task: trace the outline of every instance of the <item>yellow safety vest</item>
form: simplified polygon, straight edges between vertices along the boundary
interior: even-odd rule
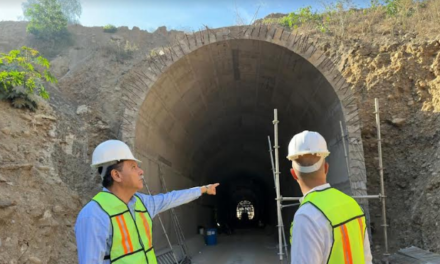
[[[326,188],[328,189],[314,191],[306,195],[300,205],[308,204],[312,205],[322,212],[329,222],[333,230],[333,242],[330,253],[327,260],[326,264],[365,264],[364,253],[364,241],[366,229],[366,224],[365,215],[362,209],[353,198],[333,188]],[[292,242],[292,232],[294,223],[292,222],[290,233],[291,235],[290,242]]]
[[[127,205],[115,195],[109,192],[99,192],[92,200],[96,201],[105,212],[107,213],[111,220],[113,237],[110,251],[110,255],[103,259],[109,259],[111,263],[122,264],[157,264],[156,256],[154,252],[152,236],[152,220],[145,206],[139,197],[135,195],[136,200],[135,205],[135,217],[132,216]]]

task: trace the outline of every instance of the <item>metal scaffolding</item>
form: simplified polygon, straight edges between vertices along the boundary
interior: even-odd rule
[[[276,187],[276,175],[274,165],[274,161],[272,147],[271,141],[269,136],[268,135],[269,151],[271,160],[273,176],[274,178],[274,183]],[[287,257],[287,258],[289,257],[288,248],[286,240],[286,238],[284,230],[282,230],[282,234],[284,245],[284,250]],[[281,209],[285,207],[295,206],[300,204],[290,204],[288,205],[281,205]],[[281,226],[284,227],[283,219],[281,217]]]
[[[383,224],[382,224],[384,231],[385,252],[384,254],[386,261],[387,264],[389,263],[388,259],[389,255],[388,248],[387,227],[388,227],[387,223],[386,214],[386,198],[384,184],[383,166],[382,159],[381,137],[380,122],[379,102],[377,98],[375,98],[375,113],[376,117],[377,135],[378,146],[379,164],[379,165],[381,192],[382,210]]]
[[[280,263],[283,263],[283,241],[282,239],[284,231],[284,227],[282,217],[281,208],[281,204],[282,198],[280,194],[279,173],[280,175],[279,168],[279,156],[278,133],[278,122],[279,124],[278,118],[277,109],[274,109],[274,122],[273,120],[275,135],[275,143],[274,147],[275,151],[275,184],[277,199],[276,198],[277,204],[277,212],[278,226],[279,248],[279,255]]]

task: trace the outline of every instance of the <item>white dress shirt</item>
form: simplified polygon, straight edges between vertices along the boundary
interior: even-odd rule
[[[305,204],[299,208],[294,217],[294,225],[292,233],[291,260],[291,264],[326,264],[331,250],[333,237],[332,236],[332,227],[326,217],[317,208],[310,204]],[[364,248],[365,264],[372,264],[372,258],[368,233],[366,231],[364,241]],[[331,187],[328,183],[314,188],[304,195],[304,196],[313,191],[325,189]]]

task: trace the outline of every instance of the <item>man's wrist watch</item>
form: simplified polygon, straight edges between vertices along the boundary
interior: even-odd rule
[[[202,187],[205,187],[205,191],[202,193],[205,194],[206,193],[207,195],[208,191],[209,185],[206,185]]]

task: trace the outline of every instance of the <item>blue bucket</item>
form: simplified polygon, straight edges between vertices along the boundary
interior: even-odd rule
[[[208,228],[206,232],[205,241],[208,246],[212,245],[216,245],[217,243],[217,229],[215,228]]]

